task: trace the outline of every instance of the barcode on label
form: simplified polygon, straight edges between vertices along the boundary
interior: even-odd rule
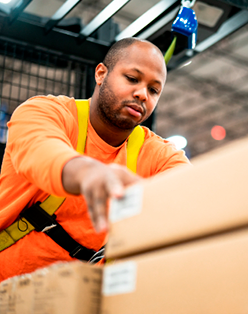
[[[132,186],[126,190],[124,197],[120,199],[112,199],[110,205],[110,215],[109,217],[111,222],[115,222],[137,215],[141,212],[142,206],[143,189],[142,186],[137,184]]]
[[[134,262],[128,262],[124,263],[110,266],[105,268],[104,270],[103,283],[103,291],[102,291],[105,296],[115,295],[118,294],[129,293],[134,291],[136,286],[137,267]]]

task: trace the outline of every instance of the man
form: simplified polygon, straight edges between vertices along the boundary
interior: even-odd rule
[[[163,56],[158,48],[149,42],[129,37],[118,42],[110,49],[103,62],[97,66],[95,72],[96,86],[91,100],[85,154],[81,155],[76,151],[78,136],[77,108],[74,99],[63,96],[56,97],[51,95],[33,97],[17,108],[8,124],[9,136],[1,172],[0,217],[0,232],[15,222],[24,208],[29,208],[38,201],[43,202],[50,195],[67,197],[56,212],[56,220],[74,240],[84,247],[97,251],[105,244],[108,226],[107,221],[107,202],[110,197],[122,197],[126,186],[137,182],[141,177],[146,178],[184,163],[189,163],[183,151],[177,151],[173,145],[156,135],[148,129],[144,128],[145,139],[138,156],[137,165],[137,177],[126,168],[127,158],[127,141],[134,128],[148,118],[155,108],[166,80],[166,69]],[[0,280],[16,275],[32,271],[60,260],[68,261],[73,259],[68,252],[50,238],[46,233],[34,230],[29,233],[12,245],[0,252]],[[26,231],[21,219],[18,223],[19,231]]]

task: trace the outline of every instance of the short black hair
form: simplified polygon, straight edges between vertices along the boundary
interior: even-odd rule
[[[130,46],[135,43],[140,42],[147,42],[144,40],[142,40],[138,38],[132,37],[128,37],[130,38],[125,38],[118,41],[111,46],[105,57],[103,61],[103,64],[107,67],[109,72],[113,69],[115,65],[119,60],[121,56],[122,54],[123,56],[123,49],[124,49]]]

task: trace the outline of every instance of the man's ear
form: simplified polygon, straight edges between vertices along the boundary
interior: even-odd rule
[[[96,84],[100,86],[103,83],[104,79],[106,76],[108,72],[108,71],[107,67],[102,63],[99,63],[96,68],[95,71],[95,76]]]

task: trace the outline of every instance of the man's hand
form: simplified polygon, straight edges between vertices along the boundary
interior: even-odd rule
[[[96,160],[86,156],[75,158],[66,163],[63,169],[62,176],[62,181],[64,188],[68,193],[75,194],[81,194],[85,197],[88,207],[88,211],[95,229],[98,233],[108,229],[107,216],[107,201],[110,197],[121,198],[124,193],[124,188],[128,185],[135,183],[141,180],[139,176],[132,174],[126,167],[115,164],[106,165]]]

